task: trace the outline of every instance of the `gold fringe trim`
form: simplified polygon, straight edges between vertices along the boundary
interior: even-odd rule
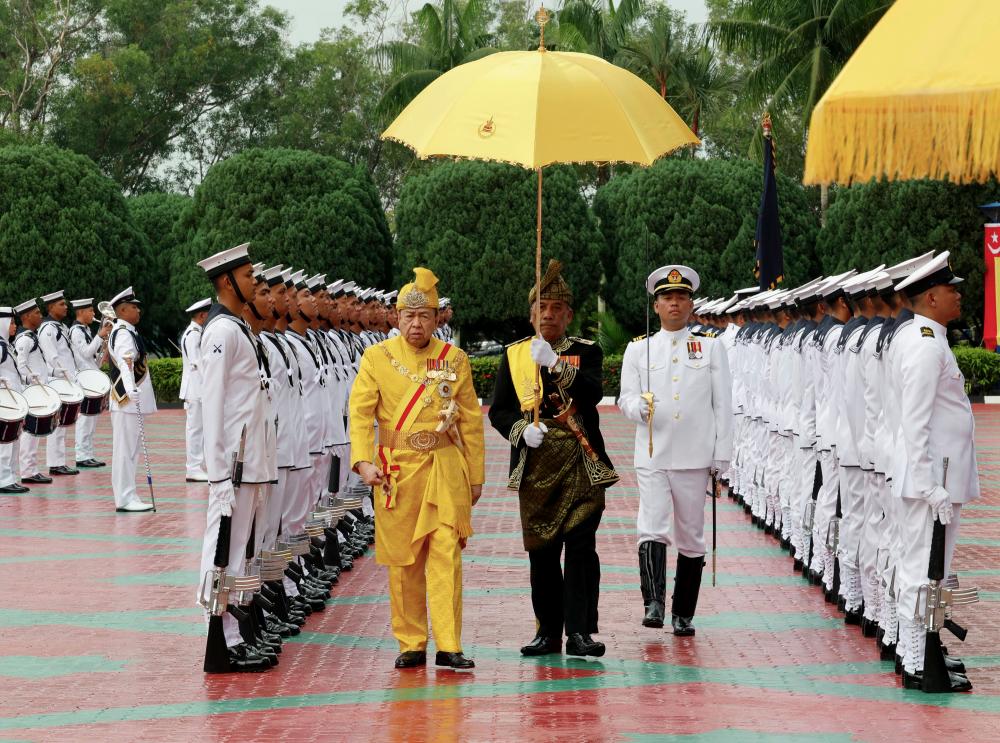
[[[1000,171],[1000,89],[957,93],[913,93],[897,99],[883,97],[863,99],[821,101],[812,116],[803,182],[808,185],[836,182],[845,185],[874,178],[909,179],[929,178],[957,183],[985,182]]]

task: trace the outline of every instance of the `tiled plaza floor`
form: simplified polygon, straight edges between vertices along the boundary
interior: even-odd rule
[[[676,639],[666,631],[643,629],[633,533],[637,496],[631,463],[632,427],[610,409],[603,414],[606,439],[624,479],[611,490],[599,538],[602,567],[601,634],[609,653],[598,661],[560,657],[526,660],[516,650],[534,631],[515,496],[504,489],[508,447],[490,432],[487,490],[473,517],[477,532],[465,553],[465,650],[478,662],[474,673],[393,670],[396,647],[389,631],[385,572],[368,556],[342,577],[325,612],[311,616],[302,635],[286,643],[279,666],[264,674],[206,677],[201,671],[205,628],[194,595],[207,487],[183,483],[183,411],[161,411],[147,422],[159,508],[157,514],[115,514],[108,470],[91,471],[0,500],[0,741],[558,741],[884,741],[995,740],[1000,729],[1000,490],[1000,409],[978,408],[979,451],[985,498],[966,509],[956,563],[965,585],[980,584],[984,601],[956,615],[971,631],[961,651],[976,689],[971,694],[935,696],[904,690],[872,646],[791,569],[790,559],[729,500],[719,507],[719,585],[713,588],[706,570],[695,638]],[[100,421],[98,456],[111,460],[108,416]]]

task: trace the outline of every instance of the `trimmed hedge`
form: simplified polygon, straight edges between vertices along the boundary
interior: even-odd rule
[[[149,360],[149,369],[157,403],[162,404],[175,404],[179,402],[179,393],[182,374],[182,358],[160,358]]]
[[[981,395],[989,393],[1000,381],[1000,355],[983,348],[961,347],[954,347],[953,350],[959,367],[966,379],[966,393],[972,395]]]

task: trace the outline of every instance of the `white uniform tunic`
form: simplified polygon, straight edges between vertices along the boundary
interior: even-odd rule
[[[43,354],[51,370],[51,378],[65,380],[75,383],[77,372],[76,359],[68,334],[68,328],[60,322],[50,319],[43,322],[38,330],[38,340]],[[60,425],[48,438],[46,454],[47,466],[51,468],[66,466],[66,428]]]
[[[671,520],[676,524],[676,542],[679,552],[689,558],[704,555],[704,501],[709,470],[714,462],[728,462],[731,458],[733,420],[730,379],[726,348],[718,339],[692,335],[686,328],[678,331],[661,330],[649,338],[649,387],[655,396],[652,458],[648,451],[648,428],[641,416],[646,404],[641,395],[647,388],[646,339],[631,342],[626,349],[622,365],[621,392],[618,404],[626,418],[636,423],[634,458],[640,494],[640,508],[638,518],[638,542],[659,541],[669,545]]]
[[[35,384],[46,384],[49,380],[50,369],[41,350],[36,331],[23,330],[15,337],[14,344],[16,355],[16,366],[26,387]],[[38,474],[37,455],[40,438],[32,435],[23,430],[20,436],[19,457],[19,464],[22,477],[30,477]]]
[[[201,369],[200,371],[202,326],[192,321],[181,336],[180,343],[182,358],[182,375],[179,396],[183,401],[186,414],[186,477],[192,479],[207,479],[204,456]]]
[[[103,339],[98,335],[93,333],[90,328],[80,323],[74,323],[69,330],[69,337],[76,361],[77,369],[81,371],[99,369],[101,358],[103,354]],[[88,416],[80,415],[75,425],[75,461],[80,462],[95,458],[94,437],[98,416]]]
[[[17,368],[15,350],[4,339],[0,338],[0,378],[13,392],[20,392],[23,388],[20,374]],[[19,481],[18,459],[19,455],[19,440],[15,439],[12,443],[0,444],[0,487],[6,487]],[[0,390],[0,400],[2,400],[5,393]]]
[[[128,395],[127,399],[118,402],[113,389],[110,404],[113,435],[112,466],[112,484],[117,509],[140,500],[136,489],[135,480],[137,463],[141,450],[139,412],[145,418],[156,411],[155,395],[149,371],[136,385],[133,370],[129,368],[126,358],[139,359],[137,334],[133,325],[119,318],[115,324],[109,337],[109,354],[112,364],[119,369],[121,385]]]

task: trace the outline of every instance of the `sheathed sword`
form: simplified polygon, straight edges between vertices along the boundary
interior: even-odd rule
[[[646,368],[646,391],[640,395],[646,401],[647,407],[648,451],[649,458],[653,453],[653,421],[655,409],[655,399],[651,389],[651,370],[650,365],[651,361],[650,340],[650,307],[648,297],[645,306],[646,335],[645,340],[647,361]],[[649,266],[649,233],[647,228],[645,232],[645,253],[647,270]]]

